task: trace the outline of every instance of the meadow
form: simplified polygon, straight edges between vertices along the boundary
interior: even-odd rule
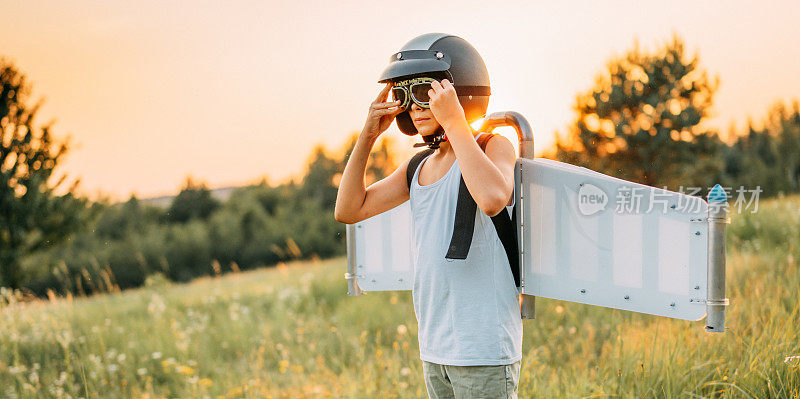
[[[68,397],[215,398],[305,398],[318,397],[373,398],[426,398],[418,350],[417,329],[410,292],[372,292],[360,297],[346,296],[345,258],[282,263],[275,267],[198,279],[186,284],[173,284],[158,275],[151,276],[144,287],[82,298],[64,297],[30,300],[5,290],[0,301],[0,398]],[[690,322],[541,298],[536,299],[536,320],[524,320],[523,356],[518,397],[691,397],[800,398],[800,195],[761,202],[757,213],[734,214],[728,231],[727,332],[706,333],[703,322]]]

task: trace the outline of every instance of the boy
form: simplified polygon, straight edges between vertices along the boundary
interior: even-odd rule
[[[514,167],[516,157],[511,142],[499,135],[490,137],[483,152],[476,141],[485,133],[474,132],[468,122],[485,114],[489,96],[488,73],[474,48],[461,38],[443,34],[427,34],[414,39],[395,55],[380,81],[388,82],[370,107],[367,120],[345,168],[337,196],[335,215],[337,221],[352,224],[391,209],[409,199],[413,216],[412,257],[414,264],[413,300],[419,327],[420,356],[428,395],[432,398],[516,398],[521,359],[522,328],[517,290],[507,257],[491,219],[513,205]],[[405,162],[388,177],[364,188],[364,170],[373,144],[396,118],[400,130],[409,135],[420,134],[433,152],[424,158],[414,171],[408,171],[409,161]],[[450,256],[459,186],[462,179],[477,206],[472,237],[465,257]],[[413,173],[409,189],[406,172]],[[386,101],[391,90],[395,101]]]

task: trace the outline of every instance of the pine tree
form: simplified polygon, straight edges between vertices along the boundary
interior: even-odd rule
[[[577,96],[575,110],[577,115],[565,138],[558,137],[556,155],[558,160],[575,164],[617,177],[657,187],[667,186],[673,190],[682,186],[708,187],[721,180],[723,165],[721,151],[725,146],[715,133],[701,127],[702,119],[708,115],[719,79],[709,79],[706,71],[700,68],[697,54],[689,60],[685,54],[683,41],[676,35],[654,53],[642,52],[637,44],[623,56],[609,61],[605,72],[598,77],[592,90]]]
[[[86,200],[72,195],[80,180],[75,181],[66,194],[56,196],[55,192],[66,179],[65,174],[55,182],[50,181],[53,171],[69,149],[68,142],[60,143],[53,142],[50,125],[38,126],[34,121],[41,102],[32,105],[28,104],[29,86],[24,75],[8,61],[0,58],[0,285],[18,289],[23,279],[23,272],[20,268],[20,261],[23,256],[65,240],[71,233],[85,225],[83,213],[86,209]]]

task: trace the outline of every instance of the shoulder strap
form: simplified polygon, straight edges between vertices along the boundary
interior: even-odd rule
[[[488,141],[496,135],[497,134],[491,133],[484,133],[479,137],[476,140],[479,145],[479,146],[485,153],[488,142]]]
[[[477,205],[468,190],[462,177],[460,182],[453,233],[446,258],[451,259],[466,259],[469,251],[474,230],[474,225]],[[512,215],[510,219],[505,209],[491,218],[497,234],[505,250],[516,286],[520,287],[519,259],[516,223],[516,201],[512,209]],[[496,134],[488,133],[484,133],[476,140],[484,153],[489,140]]]
[[[407,181],[407,187],[410,189],[414,174],[417,168],[424,158],[435,151],[434,149],[427,149],[419,152],[414,155],[409,162],[406,173]]]
[[[448,251],[445,257],[448,259],[466,259],[470,248],[473,235],[477,206],[476,202],[469,192],[462,175],[460,181],[455,214],[454,226]],[[480,149],[485,152],[485,148],[488,141],[493,135],[489,133],[482,133],[477,139]]]

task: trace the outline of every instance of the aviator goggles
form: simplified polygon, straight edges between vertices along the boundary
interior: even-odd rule
[[[431,83],[438,80],[427,77],[417,77],[396,82],[393,84],[392,93],[394,101],[401,101],[399,107],[404,110],[410,107],[412,101],[422,108],[428,109],[430,108],[428,91],[431,90]]]

